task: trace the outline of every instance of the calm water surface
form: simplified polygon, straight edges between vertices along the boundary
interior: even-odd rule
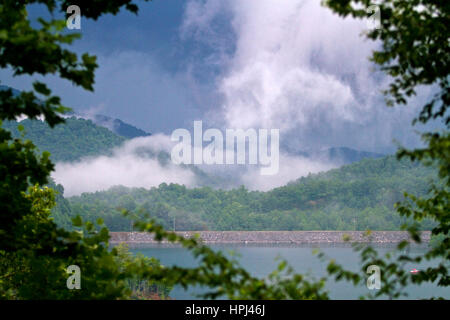
[[[326,275],[326,262],[322,262],[317,256],[313,254],[313,250],[317,248],[349,270],[356,271],[360,269],[360,261],[358,253],[354,252],[352,247],[345,244],[338,244],[328,245],[324,244],[314,245],[242,245],[225,244],[210,246],[215,250],[220,250],[228,254],[237,254],[236,258],[245,269],[255,276],[261,278],[265,277],[276,268],[281,258],[287,260],[296,272],[309,274],[317,279]],[[143,247],[132,248],[132,252],[136,253],[140,252],[146,256],[158,258],[164,266],[177,265],[181,267],[194,267],[198,264],[196,260],[186,249],[164,245],[147,245]],[[331,279],[327,281],[326,287],[332,299],[357,299],[362,295],[375,291],[368,289],[364,283],[356,287],[344,281],[335,282]],[[420,285],[412,285],[407,288],[408,295],[407,299],[421,299],[436,296],[440,296],[450,299],[450,289],[440,288],[433,284],[424,284]],[[198,294],[208,290],[197,286],[186,291],[180,287],[175,287],[169,295],[176,299],[196,299]],[[381,254],[393,250],[395,245],[374,245]],[[410,249],[410,255],[423,254],[428,248],[415,246]],[[430,262],[424,262],[419,265],[406,265],[405,269],[410,270],[414,268],[421,269],[434,264]]]

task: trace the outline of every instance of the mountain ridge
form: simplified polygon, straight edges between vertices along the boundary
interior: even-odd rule
[[[77,115],[83,118],[88,119],[92,121],[97,125],[107,128],[116,134],[123,137],[128,139],[132,139],[138,137],[142,137],[151,136],[152,134],[145,131],[121,120],[121,119],[111,117],[99,114],[96,114],[92,116]]]

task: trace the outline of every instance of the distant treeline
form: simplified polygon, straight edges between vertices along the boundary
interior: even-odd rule
[[[231,190],[216,190],[208,187],[189,189],[182,185],[162,183],[159,187],[150,189],[138,188],[115,187],[103,192],[87,193],[60,201],[54,213],[55,219],[60,223],[66,224],[71,216],[79,215],[85,219],[93,221],[101,217],[111,231],[129,231],[131,227],[130,219],[122,216],[121,209],[128,209],[134,217],[143,217],[145,212],[171,230],[175,225],[176,230],[367,230],[398,230],[406,220],[395,213],[394,204],[403,200],[403,191],[422,196],[427,195],[430,180],[435,178],[434,170],[406,160],[398,161],[393,155],[379,159],[368,159],[323,173],[309,175],[287,185],[267,192],[250,191],[243,187]],[[430,221],[422,221],[421,229],[429,229],[433,226]]]

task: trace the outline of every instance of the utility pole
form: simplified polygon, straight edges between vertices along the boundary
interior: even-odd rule
[[[174,216],[173,223],[173,229],[174,233],[176,229],[175,226],[176,220],[176,216]]]

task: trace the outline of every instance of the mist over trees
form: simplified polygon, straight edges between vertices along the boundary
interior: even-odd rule
[[[426,196],[429,182],[437,179],[435,170],[407,160],[398,161],[394,156],[378,159],[369,159],[326,172],[303,177],[285,186],[266,192],[250,191],[243,187],[231,190],[218,190],[208,187],[190,189],[184,186],[175,184],[162,184],[158,187],[149,189],[139,188],[114,187],[107,191],[84,194],[68,198],[72,215],[79,215],[90,222],[102,217],[110,231],[130,231],[130,221],[122,215],[121,210],[125,209],[137,216],[143,217],[143,213],[147,213],[166,228],[172,231],[174,223],[177,230],[334,230],[398,230],[408,219],[398,216],[393,205],[404,198],[401,189],[417,196]],[[428,219],[421,223],[421,229],[430,230],[434,224]],[[55,210],[54,217],[65,216]]]

